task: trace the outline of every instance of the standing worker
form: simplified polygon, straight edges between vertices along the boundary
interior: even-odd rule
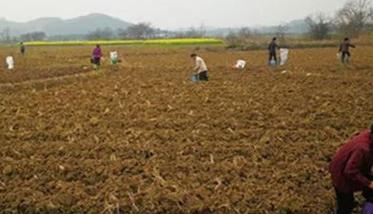
[[[97,44],[95,49],[93,50],[92,57],[92,63],[94,66],[95,70],[99,70],[101,65],[101,59],[103,55],[102,56],[102,51],[100,47],[101,46]]]
[[[365,130],[351,138],[348,142],[339,149],[333,158],[329,169],[332,178],[332,182],[336,192],[337,208],[337,214],[351,214],[356,205],[354,197],[354,193],[362,191],[365,189],[373,189],[373,183],[369,178],[371,173],[370,172],[373,165],[373,125],[370,130]]]
[[[348,63],[349,59],[351,56],[351,54],[349,50],[350,47],[355,48],[356,48],[356,46],[350,43],[350,39],[349,38],[345,38],[343,42],[341,43],[339,51],[341,58],[341,62],[345,64],[346,63]]]
[[[194,53],[192,54],[191,55],[191,59],[192,57],[195,61],[196,65],[194,69],[194,71],[198,74],[195,76],[197,76],[199,81],[208,81],[208,69],[205,62],[201,57]]]
[[[21,42],[20,45],[20,51],[23,56],[24,56],[26,52],[26,48],[23,42]]]
[[[280,49],[280,48],[277,43],[277,39],[275,36],[270,43],[268,47],[269,53],[269,58],[268,65],[271,65],[272,60],[274,60],[276,65],[278,64],[277,57],[276,49]]]

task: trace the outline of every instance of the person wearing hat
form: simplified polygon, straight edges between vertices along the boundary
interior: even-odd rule
[[[341,146],[332,159],[329,168],[331,174],[332,182],[336,193],[337,209],[337,214],[351,214],[356,205],[354,197],[354,193],[363,191],[365,189],[373,189],[373,183],[370,179],[371,169],[373,165],[373,124],[372,127],[361,132],[352,137],[347,143]]]

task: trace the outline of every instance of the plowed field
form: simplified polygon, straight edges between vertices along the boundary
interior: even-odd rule
[[[231,213],[264,214],[283,213],[316,214],[331,213],[334,205],[334,195],[327,169],[329,160],[335,151],[349,136],[371,124],[373,115],[373,48],[367,47],[354,50],[351,65],[343,66],[336,60],[336,49],[322,49],[292,50],[288,65],[275,69],[270,69],[266,67],[267,52],[231,52],[223,50],[202,50],[198,52],[206,61],[210,69],[210,79],[209,83],[195,84],[188,81],[194,63],[189,57],[192,49],[174,48],[163,49],[151,48],[117,48],[123,57],[123,64],[113,68],[105,62],[100,73],[92,72],[89,66],[90,48],[77,47],[53,48],[30,48],[26,57],[16,56],[16,71],[8,72],[0,69],[0,213]],[[248,59],[249,67],[243,72],[230,69],[236,59]],[[0,58],[10,53],[10,49],[0,49]]]

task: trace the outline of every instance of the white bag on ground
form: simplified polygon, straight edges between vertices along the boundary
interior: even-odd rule
[[[238,69],[244,69],[245,68],[247,63],[245,62],[247,61],[242,60],[238,60],[236,63],[236,65],[234,67]]]
[[[281,60],[280,65],[285,65],[288,59],[289,51],[289,49],[280,49],[280,58]]]
[[[269,65],[274,67],[274,66],[278,65],[276,63],[276,60],[272,59],[271,59],[269,63]]]
[[[12,56],[8,56],[7,58],[6,56],[6,61],[7,69],[10,70],[14,69],[14,60]]]
[[[110,52],[111,65],[112,64],[117,64],[118,62],[118,52],[116,51],[112,51],[114,52]]]

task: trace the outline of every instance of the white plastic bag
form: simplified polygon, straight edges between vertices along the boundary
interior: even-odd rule
[[[341,60],[341,53],[337,53],[336,56],[338,60]]]
[[[110,57],[112,65],[113,64],[117,64],[118,62],[118,52],[116,51],[112,51],[114,52],[110,52]]]
[[[285,65],[288,59],[289,49],[280,49],[280,58],[281,60],[280,65]]]
[[[236,63],[236,65],[234,67],[238,69],[244,69],[245,68],[247,63],[245,62],[247,61],[242,60],[238,60]]]
[[[277,62],[276,64],[276,60],[272,59],[271,59],[269,63],[269,65],[274,67],[275,65],[276,67]]]
[[[10,70],[14,69],[14,60],[12,56],[8,56],[7,58],[6,56],[6,63],[8,70]]]

